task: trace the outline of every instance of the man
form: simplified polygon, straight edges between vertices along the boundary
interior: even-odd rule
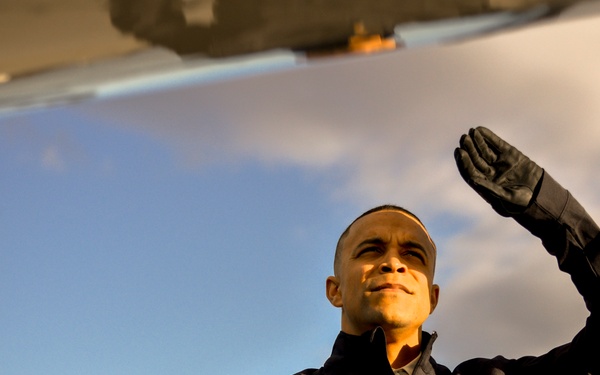
[[[369,210],[351,223],[339,239],[334,262],[334,275],[326,280],[326,294],[333,306],[341,308],[341,331],[334,345],[331,356],[320,369],[308,369],[298,374],[324,375],[395,374],[421,375],[450,374],[450,370],[434,361],[430,354],[436,336],[422,331],[421,326],[436,307],[440,288],[433,283],[436,247],[424,226],[416,216],[400,207],[388,205]],[[584,327],[571,342],[538,357],[526,357],[511,360],[500,356],[492,359],[474,359],[461,363],[452,374],[600,374],[600,324],[598,313],[600,306],[600,230],[577,201],[542,169],[516,149],[485,128],[477,128],[462,136],[454,157],[463,179],[502,216],[511,217],[540,239],[549,253],[557,257],[559,268],[569,273],[591,314]]]

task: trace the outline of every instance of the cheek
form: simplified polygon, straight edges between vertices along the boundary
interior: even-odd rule
[[[363,280],[367,278],[369,274],[371,274],[376,268],[377,267],[373,264],[365,264],[360,267],[360,271],[359,271],[362,276],[362,278]]]
[[[419,272],[414,272],[414,276],[420,288],[420,289],[428,291],[431,287],[433,285],[432,281],[432,277],[425,273]]]
[[[345,269],[343,277],[341,281],[341,285],[342,295],[351,296],[355,296],[359,295],[363,293],[363,289],[361,286],[365,284],[370,275],[375,268],[373,265],[358,265],[354,267],[349,267]]]
[[[375,269],[375,265],[371,264],[358,264],[347,268],[345,273],[347,281],[353,283],[360,283],[364,282]]]
[[[419,278],[424,280],[429,281],[433,280],[433,270],[428,266],[421,264],[417,264],[419,265],[415,265],[412,269],[414,270],[415,274],[419,274]]]

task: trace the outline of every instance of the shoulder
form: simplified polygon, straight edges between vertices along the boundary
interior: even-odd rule
[[[437,363],[431,356],[429,359],[429,363],[430,363],[434,371],[435,375],[450,375],[451,371],[445,366]],[[430,371],[425,371],[426,373],[430,373]]]
[[[509,360],[501,356],[490,359],[482,358],[476,358],[468,360],[458,365],[451,374],[458,375],[482,374],[487,373],[494,373],[494,371],[500,370],[505,374],[510,368],[510,363],[514,361]]]
[[[498,373],[503,374],[531,374],[552,373],[587,374],[587,372],[579,370],[580,364],[576,361],[570,360],[564,356],[566,350],[570,345],[564,345],[553,350],[546,354],[539,356],[526,356],[515,359],[508,359],[502,356],[497,356],[493,358],[476,358],[468,360],[458,365],[453,372],[454,375],[489,374],[494,374]]]

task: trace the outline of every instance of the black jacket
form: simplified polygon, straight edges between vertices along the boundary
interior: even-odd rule
[[[550,176],[546,173],[543,178],[539,192],[534,201],[525,212],[513,218],[540,239],[548,252],[556,257],[561,270],[570,274],[573,281],[579,292],[583,296],[590,314],[584,327],[571,342],[538,357],[529,356],[510,360],[500,356],[491,359],[475,358],[459,364],[452,374],[461,375],[487,374],[492,375],[545,374],[584,375],[593,374],[600,375],[600,322],[598,316],[600,305],[600,229],[577,201]],[[307,369],[296,375],[394,375],[387,359],[384,333],[381,327],[360,336],[354,336],[341,332],[336,339],[331,356],[320,369]],[[451,374],[448,368],[436,363],[430,355],[436,334],[430,335],[424,332],[422,343],[422,355],[412,375],[446,375]]]
[[[368,374],[375,375],[394,375],[386,354],[386,344],[385,333],[381,327],[360,336],[350,335],[341,331],[336,340],[330,357],[321,369],[307,369],[295,375],[364,375]],[[436,363],[430,356],[433,344],[437,336],[435,332],[431,335],[423,331],[422,354],[415,368],[413,375],[451,375],[450,369]]]

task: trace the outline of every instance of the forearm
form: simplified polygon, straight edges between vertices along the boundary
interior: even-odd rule
[[[565,272],[569,273],[578,290],[585,300],[589,310],[597,312],[600,308],[600,229],[584,209],[567,190],[563,188],[549,175],[545,173],[538,193],[531,205],[521,214],[513,216],[515,220],[540,239],[548,252],[557,257],[559,268]]]

